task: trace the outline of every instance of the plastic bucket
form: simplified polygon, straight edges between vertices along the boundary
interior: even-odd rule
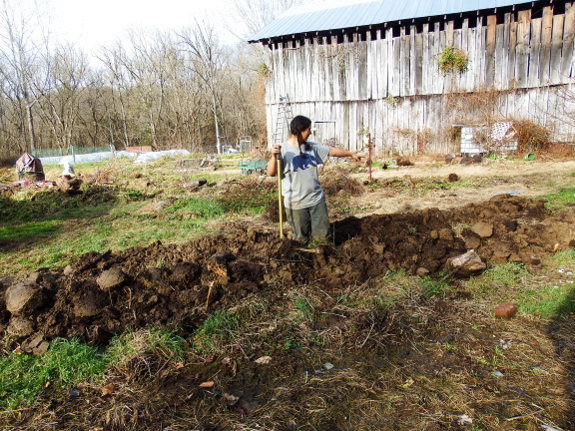
[[[524,156],[524,160],[529,161],[533,161],[535,157],[534,154],[530,153],[529,153]]]

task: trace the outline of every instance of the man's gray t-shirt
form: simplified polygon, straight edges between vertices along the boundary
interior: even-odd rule
[[[293,146],[286,142],[281,147],[281,154],[283,171],[282,180],[282,193],[284,197],[284,204],[286,208],[298,210],[315,206],[325,198],[323,191],[319,182],[317,166],[323,164],[327,159],[330,150],[329,146],[321,145],[309,142],[310,149],[306,151],[303,144],[301,148],[304,157],[301,157],[299,148]]]

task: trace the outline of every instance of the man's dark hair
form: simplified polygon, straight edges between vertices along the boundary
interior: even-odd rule
[[[297,137],[298,144],[300,148],[300,156],[305,157],[301,150],[301,146],[305,144],[304,149],[310,151],[311,147],[307,142],[303,140],[302,136],[302,132],[311,127],[312,123],[310,119],[304,116],[298,115],[291,120],[290,127],[290,133]]]

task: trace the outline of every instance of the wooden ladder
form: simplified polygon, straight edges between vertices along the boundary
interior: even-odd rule
[[[289,100],[288,96],[280,96],[279,99],[278,109],[276,121],[276,127],[273,140],[275,144],[279,144],[283,143],[286,139],[285,132],[286,127],[289,123],[293,117]]]

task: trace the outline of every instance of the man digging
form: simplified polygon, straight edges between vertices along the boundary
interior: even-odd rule
[[[329,156],[336,157],[350,157],[359,162],[362,157],[352,152],[307,141],[311,133],[311,120],[303,116],[296,116],[290,123],[290,137],[283,145],[277,144],[272,148],[272,155],[266,167],[267,174],[274,177],[277,173],[279,164],[281,171],[281,187],[287,219],[294,232],[293,238],[307,245],[311,239],[329,239],[331,235],[329,219],[324,192],[320,184],[317,167],[325,162]]]

